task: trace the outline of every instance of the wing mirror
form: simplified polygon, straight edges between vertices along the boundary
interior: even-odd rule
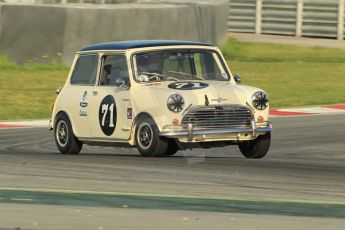
[[[241,80],[241,77],[237,74],[235,74],[234,77],[235,82],[239,84],[239,83],[243,82]]]
[[[61,91],[61,88],[60,87],[56,89],[56,90],[55,92],[58,96]]]

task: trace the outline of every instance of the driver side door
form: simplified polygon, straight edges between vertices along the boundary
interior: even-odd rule
[[[91,114],[90,115],[91,122],[89,123],[92,139],[107,140],[128,140],[130,136],[130,126],[132,123],[132,118],[128,111],[132,111],[130,88],[130,83],[128,71],[128,66],[126,56],[123,54],[107,54],[102,56],[102,58],[100,74],[97,86],[92,91],[90,97]]]

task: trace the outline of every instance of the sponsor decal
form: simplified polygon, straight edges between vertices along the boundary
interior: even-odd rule
[[[116,105],[114,97],[110,95],[107,95],[102,101],[99,108],[99,121],[100,127],[103,133],[108,136],[112,135],[115,132],[117,114]]]
[[[85,116],[86,118],[87,114],[87,110],[81,109],[80,112],[80,116]]]
[[[144,85],[146,86],[158,86],[162,84],[163,83],[157,82],[153,83],[150,83]]]
[[[227,99],[219,97],[215,99],[210,100],[213,101],[218,102],[219,103],[223,101],[226,101]]]
[[[176,82],[168,85],[169,88],[179,90],[192,90],[201,89],[205,88],[209,86],[207,83],[199,82]]]
[[[87,91],[85,91],[82,96],[81,100],[80,101],[80,116],[87,116],[88,114],[87,110],[88,104],[88,95]]]

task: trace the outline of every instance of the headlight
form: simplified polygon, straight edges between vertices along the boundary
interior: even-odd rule
[[[176,113],[182,111],[184,107],[185,102],[182,96],[178,94],[174,94],[170,96],[167,101],[167,106],[169,110]]]
[[[267,108],[269,104],[269,102],[268,95],[265,93],[261,91],[257,91],[259,92],[255,92],[252,97],[252,103],[255,108],[259,110],[263,110]]]

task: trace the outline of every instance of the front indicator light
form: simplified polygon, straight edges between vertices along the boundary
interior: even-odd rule
[[[264,122],[264,120],[263,116],[258,116],[257,118],[257,122],[260,123]]]
[[[179,124],[179,120],[175,118],[175,119],[172,120],[172,124],[175,126],[178,126]]]

